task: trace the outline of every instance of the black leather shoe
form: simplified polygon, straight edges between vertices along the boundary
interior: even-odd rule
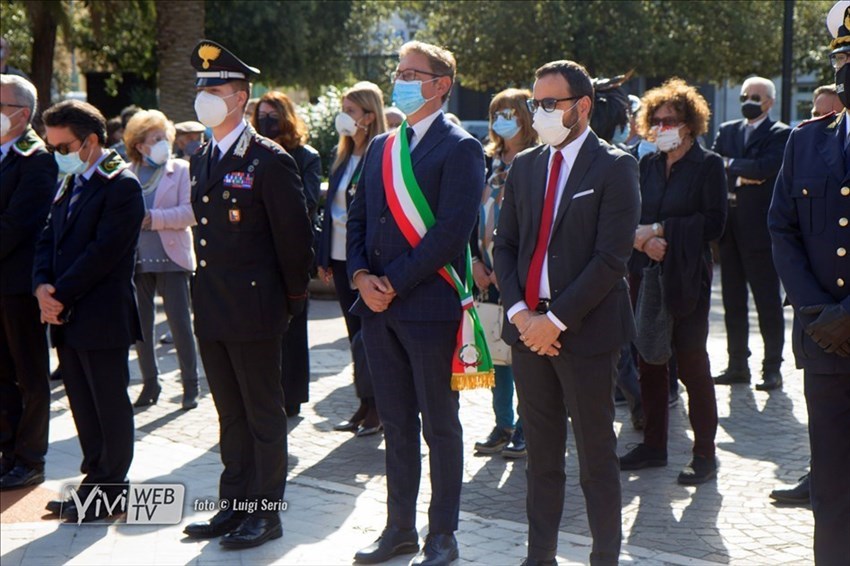
[[[504,429],[496,425],[484,442],[476,442],[474,446],[475,453],[484,454],[493,454],[500,453],[511,441],[513,431]]]
[[[750,383],[751,379],[751,373],[749,368],[738,368],[730,367],[725,370],[721,374],[714,378],[714,383],[717,385],[728,385],[742,383]]]
[[[702,456],[694,455],[691,462],[682,471],[678,476],[678,483],[684,485],[698,485],[706,482],[716,477],[717,473],[717,463],[716,458],[707,458]]]
[[[339,423],[333,427],[333,431],[346,432],[356,432],[358,428],[362,423],[362,420],[358,421],[351,420],[347,420]]]
[[[300,415],[301,407],[301,403],[291,404],[285,405],[285,413],[287,417],[295,417]]]
[[[810,475],[808,473],[799,479],[798,483],[793,488],[787,489],[779,489],[771,491],[769,497],[780,503],[799,505],[803,505],[810,504]]]
[[[557,559],[540,560],[531,558],[527,558],[522,561],[521,566],[557,566]]]
[[[354,562],[361,564],[375,564],[384,562],[397,555],[415,553],[419,551],[418,536],[416,529],[401,529],[394,527],[386,527],[379,538],[372,544],[356,552]]]
[[[76,516],[76,505],[73,499],[71,498],[65,500],[57,499],[48,501],[45,508],[49,512],[55,515],[59,515],[64,518],[70,515]]]
[[[781,389],[783,384],[783,379],[781,374],[777,369],[772,371],[767,371],[763,373],[763,379],[762,383],[757,384],[755,388],[760,391],[769,391],[779,389]]]
[[[240,511],[224,510],[218,512],[207,521],[202,521],[189,524],[184,530],[184,533],[191,538],[203,539],[214,538],[224,535],[237,528],[245,517],[245,513]]]
[[[524,431],[520,428],[515,430],[512,436],[511,441],[501,452],[502,456],[507,459],[512,459],[523,458],[527,456],[527,447],[524,436]]]
[[[423,549],[410,563],[411,566],[447,566],[459,557],[458,547],[456,539],[453,534],[435,533],[429,533],[426,538],[425,544]]]
[[[223,547],[230,549],[238,549],[254,547],[261,545],[268,541],[282,537],[282,528],[279,516],[274,515],[270,516],[260,516],[253,514],[248,514],[236,529],[224,535],[220,542]]]
[[[637,470],[649,467],[663,467],[667,465],[667,452],[649,447],[642,442],[626,454],[619,458],[620,468],[623,471]]]
[[[383,425],[379,423],[378,425],[374,426],[370,426],[362,425],[357,428],[357,432],[354,434],[358,437],[364,437],[373,435],[383,431]]]
[[[198,389],[197,384],[193,385],[188,385],[184,387],[181,405],[182,410],[187,411],[198,407]]]
[[[15,467],[15,463],[13,458],[0,457],[0,478],[8,473]]]
[[[140,408],[154,405],[157,403],[161,390],[161,386],[158,385],[154,386],[144,386],[138,398],[133,404],[133,408]]]
[[[45,478],[43,469],[37,469],[22,465],[18,465],[0,478],[0,490],[8,490],[22,488],[37,485],[43,483]]]

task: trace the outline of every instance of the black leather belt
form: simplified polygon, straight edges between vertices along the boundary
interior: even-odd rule
[[[545,314],[549,312],[550,300],[548,299],[540,299],[535,310],[541,314]]]

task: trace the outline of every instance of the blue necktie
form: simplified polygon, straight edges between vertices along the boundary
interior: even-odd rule
[[[415,133],[412,127],[408,126],[406,129],[406,134],[409,147],[413,139]]]
[[[68,206],[66,219],[70,217],[78,202],[83,191],[85,180],[82,175],[77,175],[75,178],[71,195]]]

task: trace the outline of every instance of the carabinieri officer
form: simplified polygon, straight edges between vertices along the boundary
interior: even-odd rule
[[[213,130],[212,139],[190,159],[193,209],[198,222],[194,232],[198,266],[193,289],[195,328],[202,360],[220,421],[220,447],[224,470],[220,478],[219,496],[228,503],[208,521],[190,524],[184,532],[192,538],[212,538],[224,535],[222,546],[247,549],[283,535],[278,511],[284,495],[287,460],[287,426],[281,382],[281,341],[289,320],[303,310],[312,259],[312,235],[296,161],[278,145],[256,133],[243,119],[245,105],[250,97],[250,77],[259,73],[214,41],[202,40],[191,54],[191,63],[197,71],[195,108],[199,121]]]

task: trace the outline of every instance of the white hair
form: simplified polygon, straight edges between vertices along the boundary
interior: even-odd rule
[[[25,105],[30,109],[29,122],[31,122],[37,107],[37,92],[35,87],[31,82],[20,76],[8,74],[0,74],[0,86],[6,86],[10,87],[15,97],[16,103]]]
[[[771,100],[775,100],[776,94],[776,88],[774,82],[769,79],[762,77],[754,76],[746,79],[742,85],[741,90],[742,93],[746,92],[748,86],[757,85],[763,86],[767,91],[767,95]]]

